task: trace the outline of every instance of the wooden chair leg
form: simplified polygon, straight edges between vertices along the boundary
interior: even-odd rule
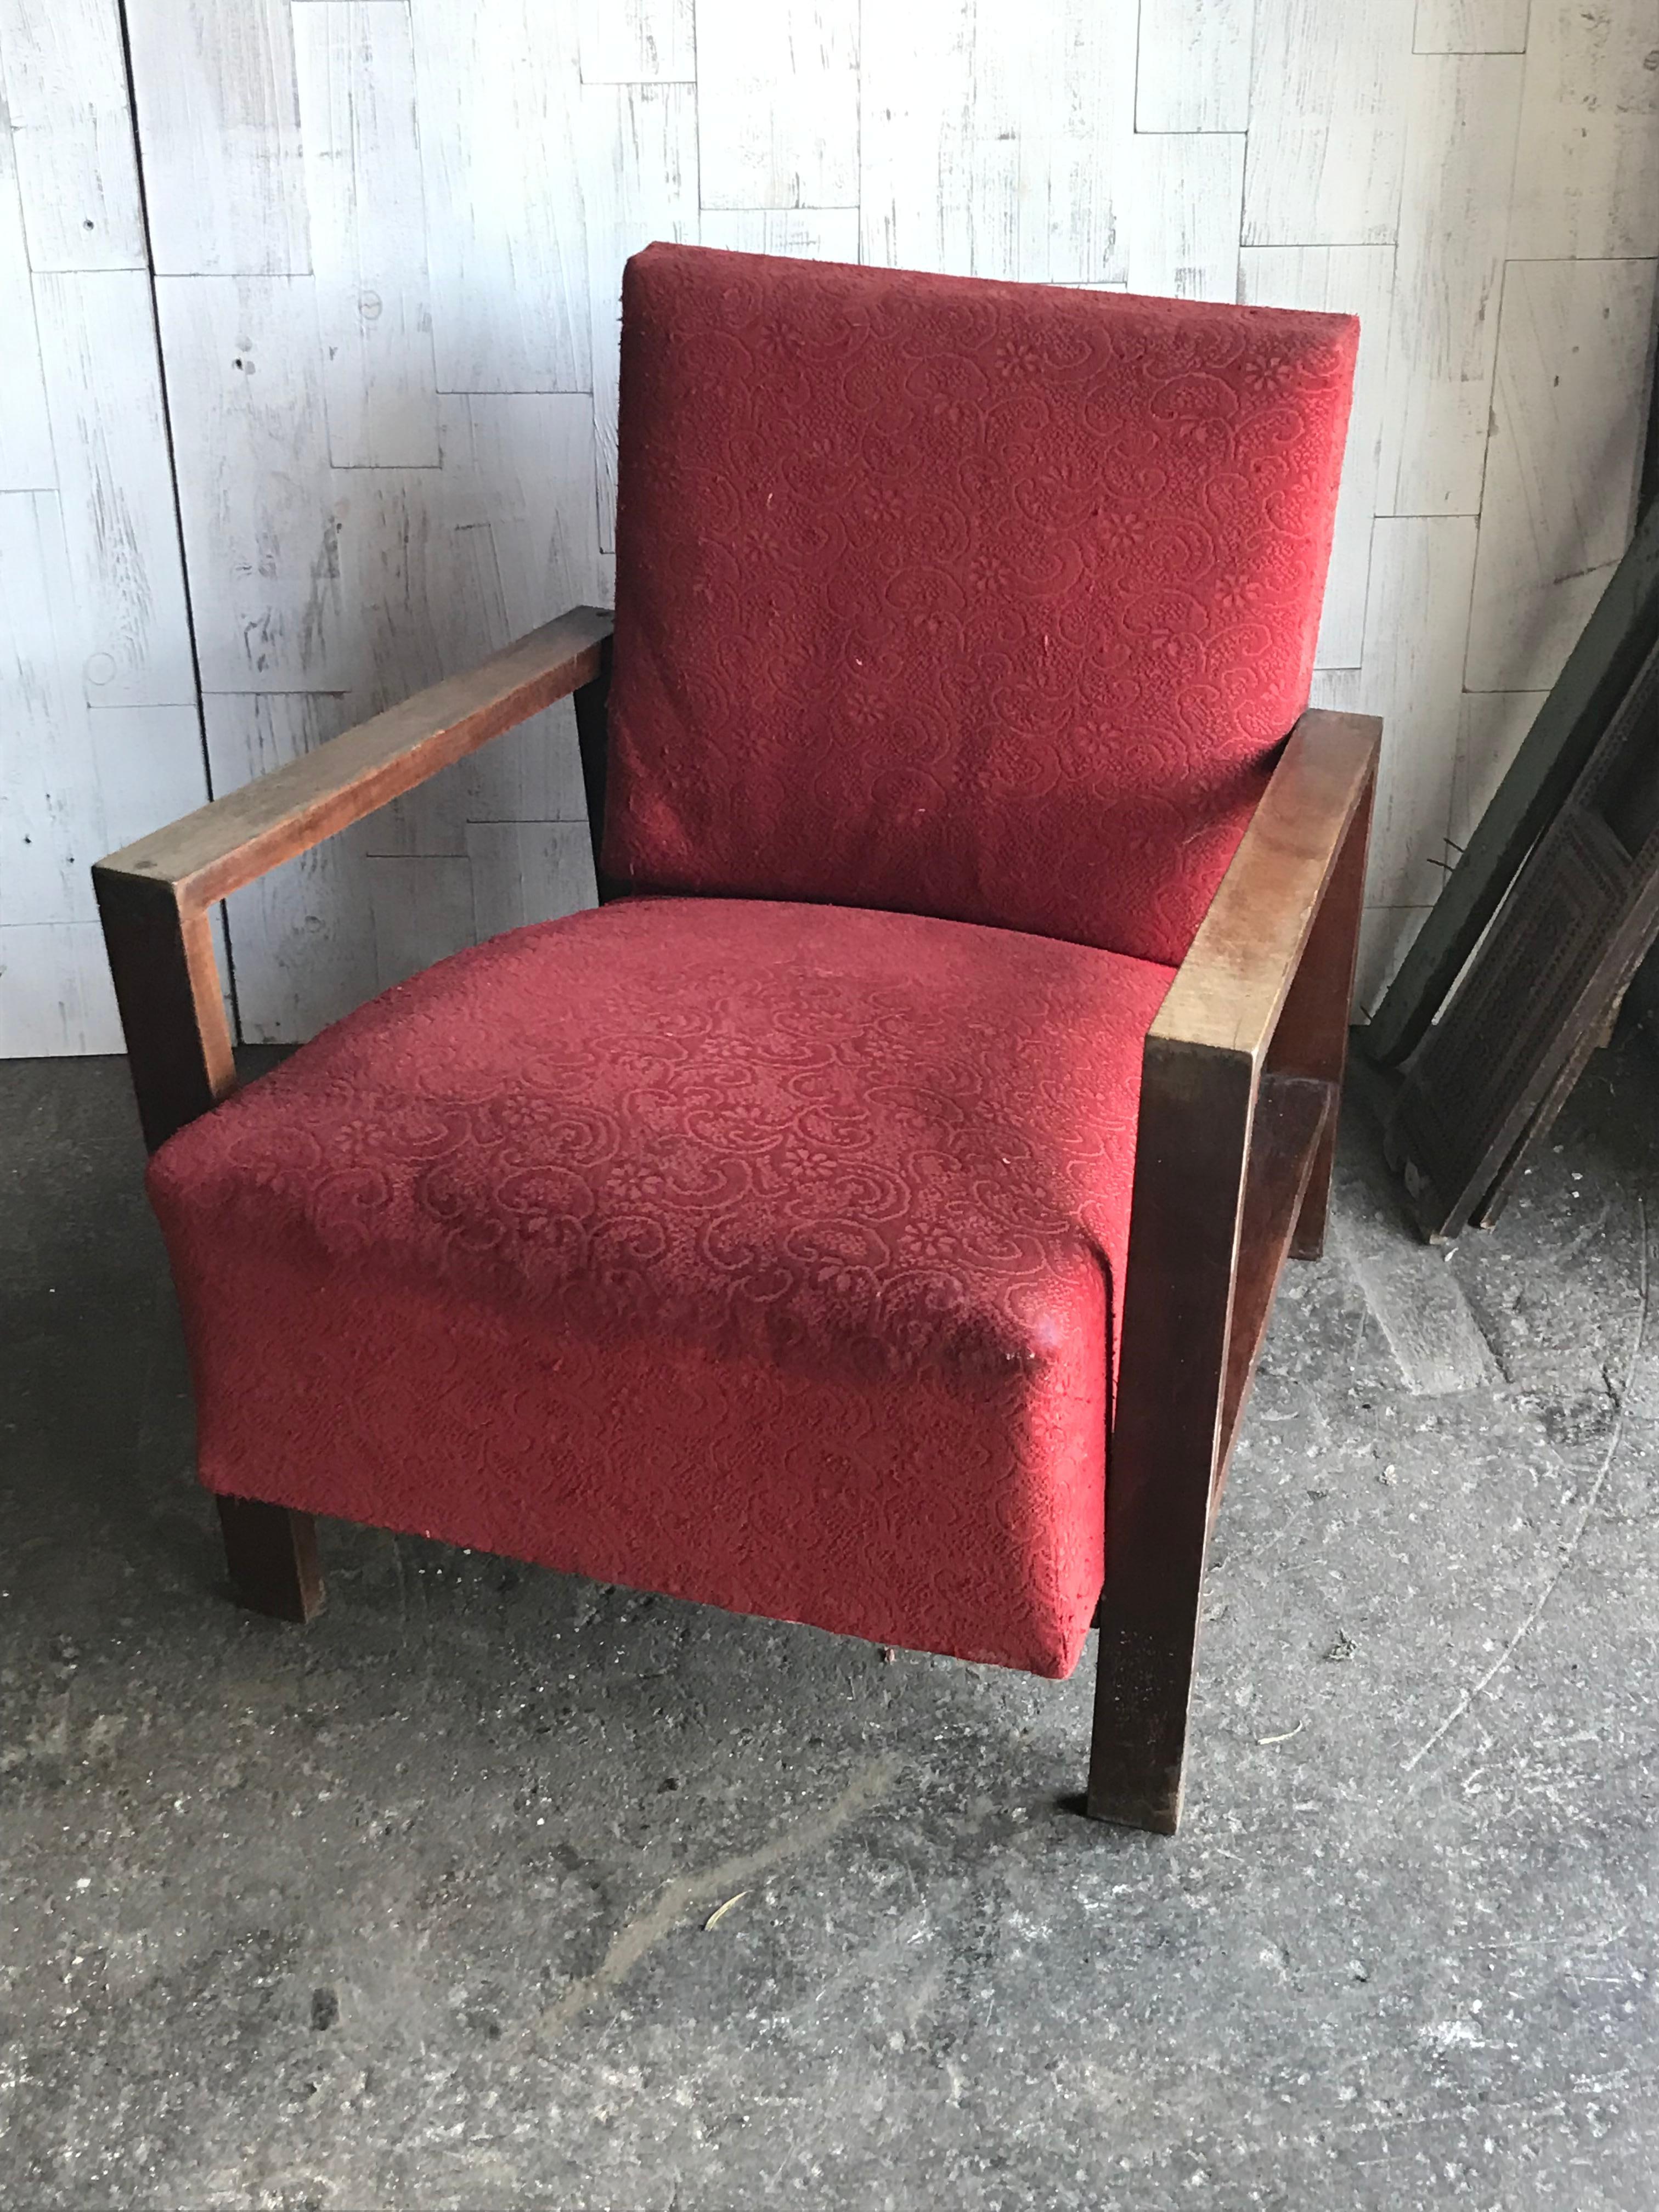
[[[305,1624],[316,1615],[325,1601],[313,1518],[308,1514],[262,1502],[221,1494],[216,1499],[231,1583],[240,1603],[270,1617]]]
[[[1178,1824],[1200,1594],[1224,1404],[1229,1317],[1255,1091],[1254,1071],[1248,1058],[1149,1042],[1144,1072],[1118,1407],[1113,1428],[1107,1502],[1106,1577],[1099,1615],[1098,1670],[1087,1800],[1090,1816],[1171,1834]]]
[[[1272,1057],[1274,1070],[1285,1074],[1312,1077],[1335,1085],[1339,1098],[1345,1071],[1370,811],[1370,796],[1350,824],[1275,1033]],[[1335,1157],[1338,1116],[1333,1112],[1313,1164],[1290,1246],[1291,1258],[1316,1260],[1322,1254]]]

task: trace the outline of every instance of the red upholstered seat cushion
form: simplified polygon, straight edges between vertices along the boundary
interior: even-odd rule
[[[1063,1674],[1076,1660],[1101,1583],[1112,1285],[1122,1279],[1142,1041],[1170,978],[1166,968],[1033,937],[910,916],[760,902],[641,899],[511,934],[446,962],[366,1006],[165,1145],[151,1164],[151,1190],[173,1261],[197,1384],[202,1476],[210,1487],[495,1550],[552,1566],[872,1638]]]
[[[834,901],[1006,925],[1172,963],[1182,958],[1262,787],[1271,755],[1305,704],[1334,510],[1358,329],[1354,319],[652,246],[624,276],[616,641],[606,872],[631,888]]]

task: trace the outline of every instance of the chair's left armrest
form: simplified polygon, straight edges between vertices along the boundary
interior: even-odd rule
[[[95,863],[92,872],[146,1140],[151,1151],[229,1092],[235,1077],[212,944],[210,908],[232,892],[362,818],[550,705],[603,678],[613,617],[601,610],[578,607],[518,641],[470,672],[433,686],[299,758]]]
[[[1267,1055],[1352,826],[1368,804],[1376,766],[1381,723],[1372,717],[1310,708],[1297,720],[1267,787],[1149,1033],[1149,1044],[1195,1048],[1245,1060],[1258,1071]]]

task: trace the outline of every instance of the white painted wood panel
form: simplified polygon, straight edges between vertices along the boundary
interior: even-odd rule
[[[1258,0],[1253,61],[1250,141],[1245,181],[1243,242],[1251,246],[1377,243],[1393,240],[1400,194],[1414,0]]]
[[[1255,0],[1139,0],[1135,125],[1139,132],[1240,132],[1249,128],[1251,57]]]
[[[1394,275],[1394,248],[1384,246],[1243,248],[1240,256],[1240,300],[1245,303],[1356,314],[1362,326],[1328,583],[1316,650],[1316,665],[1326,669],[1358,666],[1362,651],[1373,515],[1376,512]]]
[[[309,247],[289,8],[284,0],[130,0],[126,11],[155,269],[161,274],[304,274],[309,270]]]
[[[1414,57],[1395,271],[1378,512],[1399,514],[1477,514],[1480,505],[1508,213],[1505,199],[1492,191],[1492,177],[1508,173],[1513,162],[1524,64],[1519,55],[1448,54]]]
[[[143,268],[145,250],[118,0],[0,0],[0,55],[7,107],[14,132],[32,265],[40,271]]]
[[[599,544],[609,551],[614,545],[621,284],[623,264],[632,253],[654,240],[696,243],[699,235],[697,116],[694,88],[676,84],[583,87],[579,106],[587,189],[586,219]]]
[[[694,80],[696,74],[695,0],[576,0],[580,75],[584,84],[630,84]]]
[[[723,250],[849,263],[859,261],[859,210],[855,205],[843,208],[705,210],[701,216],[701,243]]]
[[[9,1058],[117,1054],[124,1048],[100,925],[94,921],[0,926],[0,1048]]]
[[[1629,539],[1643,428],[1644,375],[1654,308],[1655,264],[1632,261],[1511,263],[1507,267],[1501,310],[1492,431],[1486,474],[1466,678],[1472,690],[1523,690],[1552,685]]]
[[[159,278],[156,300],[175,430],[177,489],[191,576],[202,683],[207,691],[351,690],[361,670],[356,621],[341,576],[352,528],[352,477],[338,496],[329,472],[319,340],[309,277]]]
[[[177,704],[194,700],[195,682],[149,282],[141,271],[36,274],[33,289],[68,556],[82,649],[81,674],[93,704]]]
[[[1429,906],[1400,907],[1367,906],[1363,912],[1352,1005],[1357,1018],[1368,1018],[1381,1001],[1430,910]]]
[[[1516,169],[1509,251],[1528,258],[1650,256],[1659,253],[1659,0],[1533,0],[1528,34],[1525,91]]]
[[[87,869],[105,848],[105,834],[80,673],[73,592],[58,501],[51,493],[16,492],[0,495],[0,923],[58,922],[92,918],[94,909]]]
[[[1474,562],[1476,525],[1473,518],[1378,518],[1374,538],[1359,700],[1362,710],[1382,716],[1385,726],[1367,882],[1367,902],[1383,907],[1431,904],[1446,875],[1452,780],[1461,702],[1460,673]]]
[[[193,701],[188,704],[92,708],[87,714],[94,771],[98,789],[104,850],[116,850],[164,826],[205,803],[210,796],[199,709]]]
[[[0,118],[0,316],[3,317],[5,341],[0,347],[0,490],[54,490],[56,476],[46,396],[10,132]]]
[[[1450,831],[1455,854],[1464,848],[1528,732],[1547,694],[1542,691],[1465,693],[1462,701],[1456,756],[1454,766]]]
[[[861,260],[870,264],[968,273],[986,258],[976,251],[975,178],[969,153],[973,84],[974,0],[908,0],[903,7],[878,7],[867,10],[862,25],[859,199]]]
[[[1233,303],[1238,296],[1240,210],[1246,143],[1243,136],[1209,134],[1170,136],[1135,136],[1129,149],[1127,167],[1135,215],[1126,258],[1127,289],[1133,292]]]
[[[438,465],[437,397],[425,252],[426,233],[416,110],[413,46],[407,9],[387,0],[308,0],[293,9],[293,28],[330,457],[336,467]]]
[[[701,200],[709,208],[834,206],[857,199],[859,150],[858,0],[773,0],[758,9],[749,0],[699,0],[696,14],[697,116],[701,148]]]
[[[1526,50],[1529,0],[1417,0],[1413,46],[1418,53],[1519,53]]]
[[[574,14],[540,0],[411,0],[438,387],[441,391],[591,391],[582,178],[575,143],[579,68]]]
[[[378,989],[386,989],[475,941],[471,866],[465,857],[380,857],[365,862],[373,917]]]
[[[585,823],[522,821],[469,823],[466,835],[474,900],[474,927],[478,942],[520,926],[555,919],[594,904],[596,895],[590,842]]]

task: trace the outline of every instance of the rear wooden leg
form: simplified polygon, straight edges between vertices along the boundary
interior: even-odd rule
[[[231,1583],[238,1600],[251,1609],[270,1617],[304,1624],[315,1616],[325,1601],[314,1524],[311,1515],[262,1502],[221,1494],[216,1499]]]

